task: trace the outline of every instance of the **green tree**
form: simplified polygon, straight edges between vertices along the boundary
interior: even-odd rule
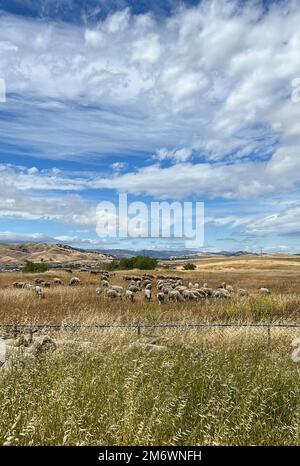
[[[128,270],[138,268],[136,269],[145,270],[152,270],[156,268],[157,264],[157,260],[153,258],[146,256],[135,256],[137,257],[127,258],[122,258],[119,262],[119,266],[117,267],[121,270]]]
[[[183,270],[194,270],[196,269],[196,265],[192,263],[186,263],[183,268],[185,269]]]
[[[26,261],[26,263],[22,269],[22,272],[27,273],[42,273],[47,271],[50,267],[50,265],[46,263],[35,263],[30,261]]]

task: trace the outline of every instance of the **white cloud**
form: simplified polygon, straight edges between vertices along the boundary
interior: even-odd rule
[[[0,165],[0,218],[12,219],[33,220],[41,219],[45,220],[56,221],[67,224],[90,225],[95,225],[95,208],[87,201],[77,193],[73,194],[58,195],[55,191],[60,191],[70,190],[75,192],[85,187],[87,181],[82,179],[77,182],[71,178],[65,177],[59,177],[50,170],[45,172],[32,172],[23,167],[15,167],[11,165]]]
[[[93,27],[37,21],[32,19],[5,15],[0,16],[0,75],[7,80],[9,98],[4,111],[23,117],[1,122],[1,141],[18,143],[21,148],[29,144],[34,155],[56,158],[77,158],[84,155],[149,152],[154,153],[158,148],[167,147],[171,152],[187,146],[208,160],[220,160],[227,154],[238,159],[254,154],[258,158],[270,157],[273,145],[280,139],[287,145],[289,139],[299,135],[300,107],[290,101],[293,79],[299,77],[300,61],[299,49],[300,39],[299,33],[300,11],[296,2],[289,1],[273,4],[265,12],[257,2],[241,6],[237,1],[214,0],[201,2],[198,7],[180,9],[170,17],[159,22],[148,15],[132,15],[128,9],[118,11]],[[299,148],[299,140],[293,143]]]
[[[184,148],[172,150],[169,150],[165,148],[164,148],[157,150],[155,156],[154,154],[153,158],[161,161],[168,159],[175,161],[173,162],[184,162],[188,160],[191,157],[192,153],[192,149],[188,148]]]
[[[189,163],[179,163],[166,168],[163,168],[156,164],[140,169],[133,173],[128,173],[117,176],[111,179],[105,178],[96,178],[90,182],[90,186],[96,188],[109,188],[121,191],[126,191],[133,194],[147,194],[155,197],[170,198],[186,198],[191,195],[196,195],[202,197],[222,197],[228,199],[249,199],[266,194],[273,194],[276,190],[276,184],[272,183],[272,178],[266,181],[266,174],[265,165],[258,163],[249,163],[239,163],[228,165],[217,164],[213,165],[206,163],[193,164]]]
[[[52,239],[48,236],[41,233],[22,233],[6,231],[0,231],[0,242],[8,242],[12,243],[17,242],[47,242]]]
[[[122,170],[127,167],[128,164],[125,162],[115,162],[109,166],[113,169],[112,170],[117,172]]]
[[[0,15],[0,77],[6,79],[8,96],[6,104],[0,107],[6,117],[0,122],[1,140],[7,154],[29,155],[56,160],[107,157],[114,157],[107,164],[113,171],[112,175],[80,172],[70,173],[56,168],[43,170],[31,165],[27,167],[0,165],[0,218],[45,219],[79,225],[94,225],[94,205],[84,198],[86,189],[113,189],[164,198],[185,198],[192,195],[200,197],[247,200],[249,206],[259,198],[298,193],[300,180],[300,104],[291,100],[292,84],[300,75],[300,12],[297,2],[290,1],[274,3],[265,12],[258,2],[246,2],[242,7],[237,1],[205,0],[197,7],[179,9],[173,15],[159,22],[150,15],[132,15],[129,9],[122,10],[91,26],[49,22],[6,15]],[[248,234],[270,234],[274,231],[297,235],[298,207],[290,205],[285,212],[271,213],[248,224],[246,216],[230,214],[215,219],[215,224],[236,228],[244,225]],[[128,163],[128,156],[140,157],[142,168],[134,169]],[[157,163],[149,162],[144,153],[152,154]]]
[[[283,236],[299,238],[300,234],[300,205],[295,205],[292,207],[279,212],[268,215],[253,222],[248,225],[246,230],[248,234],[262,235],[275,234]]]

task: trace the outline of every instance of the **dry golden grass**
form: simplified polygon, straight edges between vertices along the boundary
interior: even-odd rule
[[[28,359],[22,355],[22,348],[12,362],[11,369],[0,375],[0,444],[11,445],[292,445],[299,444],[299,368],[291,359],[290,341],[275,335],[271,346],[267,347],[264,335],[260,332],[254,335],[242,330],[223,334],[219,331],[185,332],[165,330],[163,336],[158,331],[138,338],[133,332],[110,330],[100,333],[93,331],[81,331],[67,339],[67,332],[59,332],[57,336],[58,348],[54,353],[36,360]]]
[[[145,303],[141,295],[134,304],[126,300],[112,300],[96,294],[95,289],[100,283],[99,276],[83,272],[74,272],[73,275],[60,271],[52,271],[42,274],[0,273],[0,322],[104,322],[165,322],[176,321],[180,322],[203,321],[287,321],[300,322],[300,283],[299,264],[293,257],[289,259],[267,258],[211,260],[211,264],[193,271],[155,271],[153,274],[180,275],[186,284],[190,281],[202,284],[206,282],[213,287],[225,281],[236,289],[247,288],[251,294],[251,298],[247,299],[234,298],[228,301],[218,301],[210,299],[197,302],[167,303],[160,307],[155,298],[155,289],[151,303]],[[80,287],[54,286],[45,290],[46,299],[37,299],[31,291],[14,289],[10,286],[16,281],[34,283],[34,279],[38,277],[51,281],[56,276],[62,279],[67,285],[71,277],[77,275],[83,283]],[[128,285],[122,278],[126,272],[117,272],[111,281],[115,284]],[[272,292],[272,296],[260,297],[258,291],[261,286],[268,287]],[[142,275],[142,271],[132,271],[136,275]]]
[[[11,340],[8,369],[0,371],[0,444],[12,445],[299,445],[300,394],[299,381],[299,366],[291,358],[293,339],[300,336],[298,329],[272,329],[270,342],[266,328],[143,329],[139,337],[135,329],[69,329],[42,329],[38,334],[49,334],[57,344],[57,351],[33,359],[28,357],[27,348],[14,346],[15,340]],[[160,306],[156,302],[146,303],[140,297],[135,304],[125,300],[112,301],[96,295],[95,289],[99,284],[99,277],[85,273],[76,273],[84,283],[80,287],[56,286],[46,290],[46,299],[37,299],[31,291],[14,289],[10,285],[15,281],[33,282],[38,275],[0,274],[0,322],[102,323],[151,322],[300,322],[300,281],[298,264],[272,267],[272,261],[263,261],[244,265],[238,270],[232,259],[219,264],[192,272],[164,271],[166,275],[182,275],[185,282],[208,282],[212,287],[225,280],[236,288],[245,287],[253,294],[250,299],[234,298],[228,301],[208,300],[184,303],[170,303]],[[56,275],[67,283],[73,275],[53,272],[40,275],[51,281]],[[265,297],[258,296],[258,289],[262,286],[270,287],[273,295]],[[118,272],[111,282],[126,285],[122,278],[123,273]]]

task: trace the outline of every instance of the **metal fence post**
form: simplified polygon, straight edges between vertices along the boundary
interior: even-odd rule
[[[140,336],[141,334],[141,327],[139,323],[137,326],[137,335]]]
[[[268,327],[268,344],[270,347],[271,341],[271,327]]]

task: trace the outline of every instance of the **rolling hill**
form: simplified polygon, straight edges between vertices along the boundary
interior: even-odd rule
[[[13,244],[9,243],[0,243],[0,264],[20,264],[27,261],[38,262],[67,263],[93,263],[112,259],[111,255],[100,252],[84,250],[71,247],[66,245],[60,244],[32,243]]]

